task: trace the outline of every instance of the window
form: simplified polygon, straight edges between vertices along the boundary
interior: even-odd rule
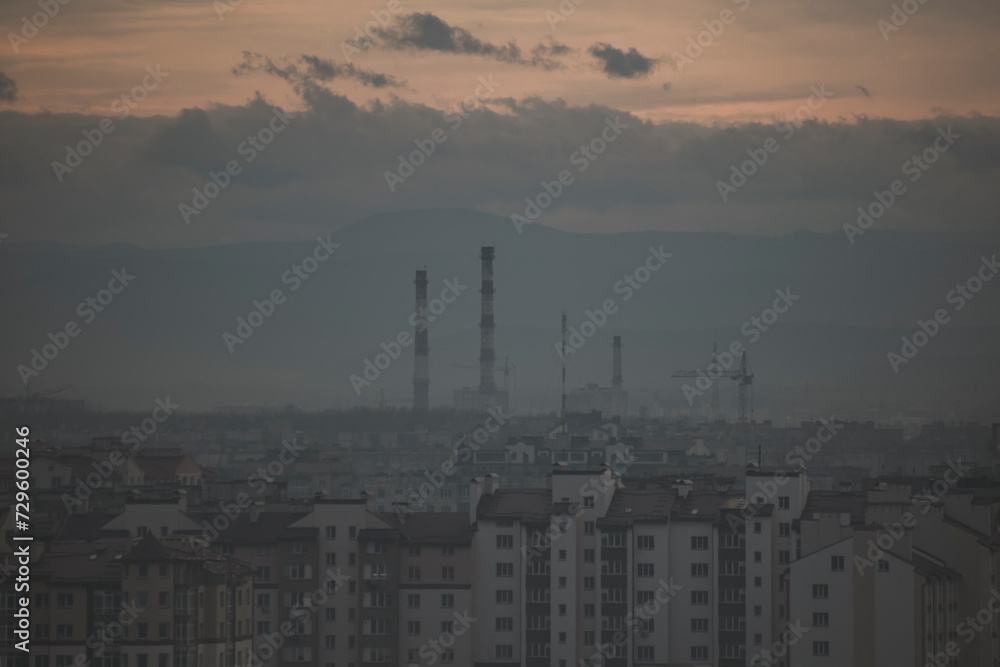
[[[812,597],[815,599],[824,599],[828,598],[828,593],[829,593],[827,584],[812,584]]]
[[[410,546],[407,551],[408,555],[412,557],[417,557],[421,555],[421,547],[417,546]]]
[[[421,629],[421,625],[419,621],[408,621],[407,626],[407,634],[415,636],[420,634]]]
[[[594,604],[584,604],[583,609],[583,614],[584,618],[593,618],[595,615],[595,611],[596,609]]]
[[[169,629],[170,623],[158,623],[158,638],[167,638],[169,635]],[[233,633],[229,633],[230,636]]]
[[[708,550],[708,536],[691,536],[691,550]]]
[[[637,649],[637,660],[646,660],[650,661],[654,659],[654,647],[650,646],[638,646]]]
[[[57,608],[62,609],[69,609],[73,608],[74,604],[74,594],[67,594],[61,593],[57,595]]]
[[[35,599],[36,606],[40,608],[48,608],[50,603],[49,594],[36,594]]]
[[[496,577],[513,577],[513,563],[496,563]]]
[[[761,534],[762,530],[762,524],[760,521],[756,521],[755,523],[754,521],[754,533],[757,534]]]
[[[162,578],[168,577],[169,569],[168,564],[160,564],[158,567],[158,576]]]
[[[595,590],[595,577],[590,576],[586,576],[583,580],[583,584],[584,590]]]
[[[325,565],[329,567],[330,566],[336,566],[336,553],[332,552],[325,554]]]
[[[762,585],[762,577],[758,576],[754,576],[754,587],[760,588]]]
[[[71,639],[73,635],[73,628],[72,624],[56,624],[56,639]]]
[[[704,661],[708,659],[708,646],[691,646],[691,659],[698,661]]]
[[[442,556],[454,556],[454,547],[452,546],[446,546],[442,547]]]
[[[779,551],[779,564],[788,564],[790,561],[790,552],[786,550],[781,550],[783,551]]]
[[[626,547],[626,535],[624,531],[615,531],[613,532],[603,532],[601,538],[601,543],[602,547]]]
[[[139,564],[138,567],[138,578],[148,578],[148,564]]]
[[[591,521],[584,521],[584,535],[595,535],[595,522]]]
[[[786,537],[790,536],[790,523],[779,523],[779,537]]]
[[[762,615],[762,606],[756,605],[753,609],[753,613],[755,617],[761,617]]]
[[[691,592],[691,605],[708,605],[708,591],[700,591],[696,590]]]
[[[830,656],[830,647],[828,641],[813,641],[813,656]]]
[[[498,659],[513,659],[513,645],[501,645],[499,644],[495,646],[495,657]]]
[[[336,607],[327,607],[325,610],[325,621],[331,622],[336,620]]]
[[[563,576],[559,576],[561,577],[558,577],[558,587],[561,588],[566,588],[567,586],[567,577]]]
[[[567,610],[567,605],[565,604],[559,604],[558,607],[558,615],[561,616],[566,616]]]
[[[845,556],[831,556],[831,571],[836,572],[843,572],[845,568]]]
[[[654,564],[650,563],[641,563],[637,565],[637,576],[646,578],[654,576]]]
[[[349,556],[348,561],[348,565],[352,567],[356,565],[356,553],[352,552],[347,556]]]
[[[169,608],[169,598],[170,596],[168,591],[162,591],[158,593],[158,606],[161,608]]]
[[[567,556],[567,551],[564,549],[558,551],[558,559],[561,561],[565,561]]]
[[[513,604],[513,590],[509,589],[498,589],[496,592],[496,604]]]
[[[707,563],[691,563],[691,577],[708,577],[709,573],[709,567]]]
[[[708,618],[691,618],[691,632],[700,633],[704,633],[708,632]]]
[[[421,567],[409,566],[408,569],[408,578],[411,580],[421,580]]]
[[[513,617],[496,617],[496,632],[513,632]]]
[[[263,580],[270,579],[270,566],[258,566],[256,569],[256,574],[257,578]]]
[[[330,540],[336,540],[336,526],[325,526],[325,539]]]
[[[885,560],[878,560],[877,571],[880,572],[889,572],[889,562]]]
[[[513,548],[513,535],[496,535],[496,549],[509,549]]]
[[[643,550],[650,550],[654,548],[654,536],[648,535],[640,535],[637,539],[637,548]]]
[[[312,569],[310,565],[303,563],[295,563],[291,564],[285,565],[284,578],[291,580],[299,580],[311,578],[312,574]]]
[[[335,635],[326,635],[324,639],[325,648],[329,650],[335,650],[336,646],[336,639]]]
[[[583,498],[583,507],[589,509],[595,507],[595,498],[592,496],[587,496]]]
[[[753,557],[753,562],[756,563],[761,563],[762,561],[762,552],[758,551],[755,551]]]
[[[754,636],[754,647],[758,647],[762,645],[763,638],[761,633],[755,633]]]
[[[291,544],[291,553],[299,555],[307,553],[307,546],[305,542],[300,542],[298,541]]]
[[[420,608],[420,594],[407,594],[407,608]]]
[[[829,614],[824,612],[822,613],[814,612],[812,615],[812,627],[829,627]]]
[[[349,526],[348,533],[348,538],[351,540],[355,540],[357,536],[357,530],[356,526]]]
[[[368,554],[387,554],[385,542],[380,541],[372,542],[367,544],[367,550],[366,548]]]
[[[441,594],[441,608],[454,608],[454,594]]]
[[[790,498],[787,496],[779,496],[778,501],[778,508],[784,510],[790,509]]]
[[[585,549],[583,553],[583,563],[595,563],[595,549]]]
[[[442,580],[447,581],[454,581],[455,577],[455,568],[452,566],[443,566],[441,569],[442,574],[441,575]]]

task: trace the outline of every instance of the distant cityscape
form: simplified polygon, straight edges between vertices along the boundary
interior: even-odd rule
[[[767,423],[685,423],[591,412],[536,416],[438,410],[383,409],[320,413],[270,411],[191,414],[173,411],[168,398],[152,416],[132,415],[121,436],[82,436],[110,430],[124,415],[85,412],[3,416],[48,424],[31,440],[33,666],[168,667],[426,665],[925,665],[993,665],[998,658],[996,573],[1000,560],[1000,425],[932,423],[910,438],[900,429],[824,418],[784,429]],[[1,458],[4,546],[5,664],[18,664],[14,631],[16,556],[14,509],[16,458]]]

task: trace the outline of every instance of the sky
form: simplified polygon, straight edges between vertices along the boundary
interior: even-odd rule
[[[995,229],[1000,208],[1000,105],[997,4],[986,0],[876,2],[764,0],[644,2],[589,0],[344,2],[239,0],[68,0],[35,31],[23,27],[40,10],[37,2],[3,0],[0,11],[6,44],[0,45],[0,189],[10,241],[56,241],[82,245],[129,243],[152,247],[192,246],[278,239],[301,240],[380,212],[433,207],[466,207],[506,216],[518,214],[566,169],[575,179],[536,222],[570,231],[696,230],[771,235],[802,231],[839,232],[898,178],[907,189],[876,224],[883,229],[938,232]],[[185,214],[212,175],[235,161],[240,170],[204,210]],[[954,139],[912,182],[904,173],[907,161],[931,147],[941,131]],[[445,139],[406,177],[399,163],[437,130]],[[276,107],[287,113],[273,141],[257,151],[242,142],[271,124]],[[594,160],[576,154],[616,120],[621,131]],[[770,141],[771,150],[743,185],[735,172]],[[101,139],[76,167],[68,153],[87,136]],[[383,21],[371,39],[357,39],[378,17]]]

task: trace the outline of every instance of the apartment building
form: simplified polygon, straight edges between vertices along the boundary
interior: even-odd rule
[[[119,534],[85,543],[58,542],[32,566],[31,592],[32,633],[30,667],[66,667],[88,663],[97,667],[236,667],[250,664],[252,604],[252,572],[246,564],[221,554],[192,547],[188,541],[175,539],[160,540],[151,534],[139,539]],[[8,620],[14,608],[13,590],[2,592],[2,608]]]

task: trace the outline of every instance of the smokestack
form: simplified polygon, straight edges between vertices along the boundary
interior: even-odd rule
[[[621,344],[621,336],[613,336],[613,359],[612,382],[612,388],[617,391],[622,391],[622,367]]]
[[[480,395],[491,395],[495,393],[494,367],[495,360],[494,343],[494,323],[493,300],[494,295],[493,272],[494,247],[482,247],[480,257],[482,262],[481,313],[480,391]]]
[[[426,412],[429,408],[429,356],[427,322],[427,270],[417,270],[415,279],[416,291],[416,310],[418,318],[415,327],[414,373],[413,380],[413,408],[415,412]]]

